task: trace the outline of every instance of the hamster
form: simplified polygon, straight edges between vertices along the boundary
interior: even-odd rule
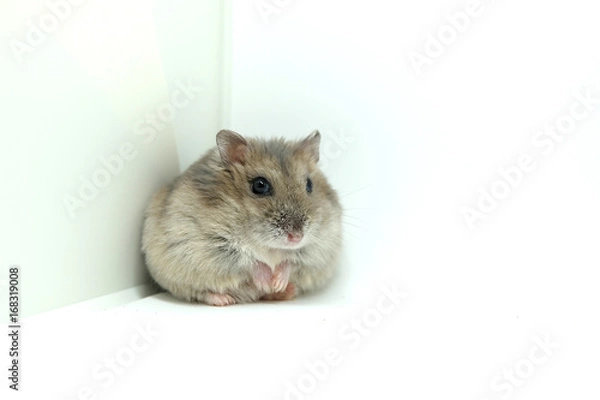
[[[153,197],[145,213],[142,240],[142,249],[149,272],[157,283],[176,297],[188,301],[220,306],[264,300],[287,300],[325,285],[333,276],[342,245],[342,210],[338,196],[317,166],[321,136],[316,130],[303,140],[295,141],[246,138],[231,130],[221,130],[216,136],[217,146],[192,165],[170,185],[158,191]]]

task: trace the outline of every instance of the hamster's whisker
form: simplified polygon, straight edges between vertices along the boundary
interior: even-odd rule
[[[351,223],[346,221],[342,221],[343,224],[349,226],[355,227],[356,228],[361,229],[367,232],[369,231],[366,227]]]
[[[348,196],[359,192],[371,186],[372,185],[367,185],[363,187],[352,191],[347,193],[341,194],[338,196],[341,198],[347,197]]]
[[[345,236],[352,237],[350,238],[358,240],[362,239],[362,237],[354,232],[349,230],[344,230],[343,236],[344,235]]]
[[[357,223],[366,224],[366,221],[362,219],[357,217],[346,216],[342,218],[342,221],[345,222]]]
[[[343,215],[342,218],[351,218],[353,220],[364,223],[366,222],[362,219],[354,216],[348,215]]]

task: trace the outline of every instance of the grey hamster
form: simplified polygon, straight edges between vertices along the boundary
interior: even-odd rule
[[[192,165],[170,185],[158,191],[153,197],[145,214],[142,247],[148,269],[154,280],[177,298],[219,306],[263,300],[288,300],[299,294],[321,287],[332,278],[342,244],[342,209],[337,195],[317,166],[321,136],[316,130],[303,140],[264,139],[245,138],[231,130],[221,130],[216,137],[217,146]]]

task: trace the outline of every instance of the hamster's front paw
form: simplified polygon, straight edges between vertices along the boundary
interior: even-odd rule
[[[267,264],[261,262],[257,262],[252,274],[252,278],[255,285],[259,291],[266,293],[272,293],[272,281],[273,277],[271,269]]]
[[[275,267],[274,271],[266,264],[261,262],[257,262],[252,274],[253,281],[258,290],[266,294],[273,294],[285,292],[289,282],[291,268],[289,262],[283,262]]]
[[[288,285],[290,274],[290,270],[291,270],[289,262],[283,262],[276,267],[272,277],[271,286],[273,292],[283,292]]]
[[[236,303],[235,299],[231,296],[227,294],[209,292],[205,294],[205,302],[210,305],[217,306],[224,306],[231,305]]]

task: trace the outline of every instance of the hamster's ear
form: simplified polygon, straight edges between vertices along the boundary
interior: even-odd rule
[[[235,163],[244,164],[248,149],[248,143],[242,136],[235,132],[230,130],[222,130],[217,133],[216,137],[217,147],[222,161],[229,164]]]
[[[320,144],[321,136],[320,132],[318,130],[314,130],[310,135],[299,143],[299,149],[309,156],[310,159],[316,163],[319,161],[319,148]]]

